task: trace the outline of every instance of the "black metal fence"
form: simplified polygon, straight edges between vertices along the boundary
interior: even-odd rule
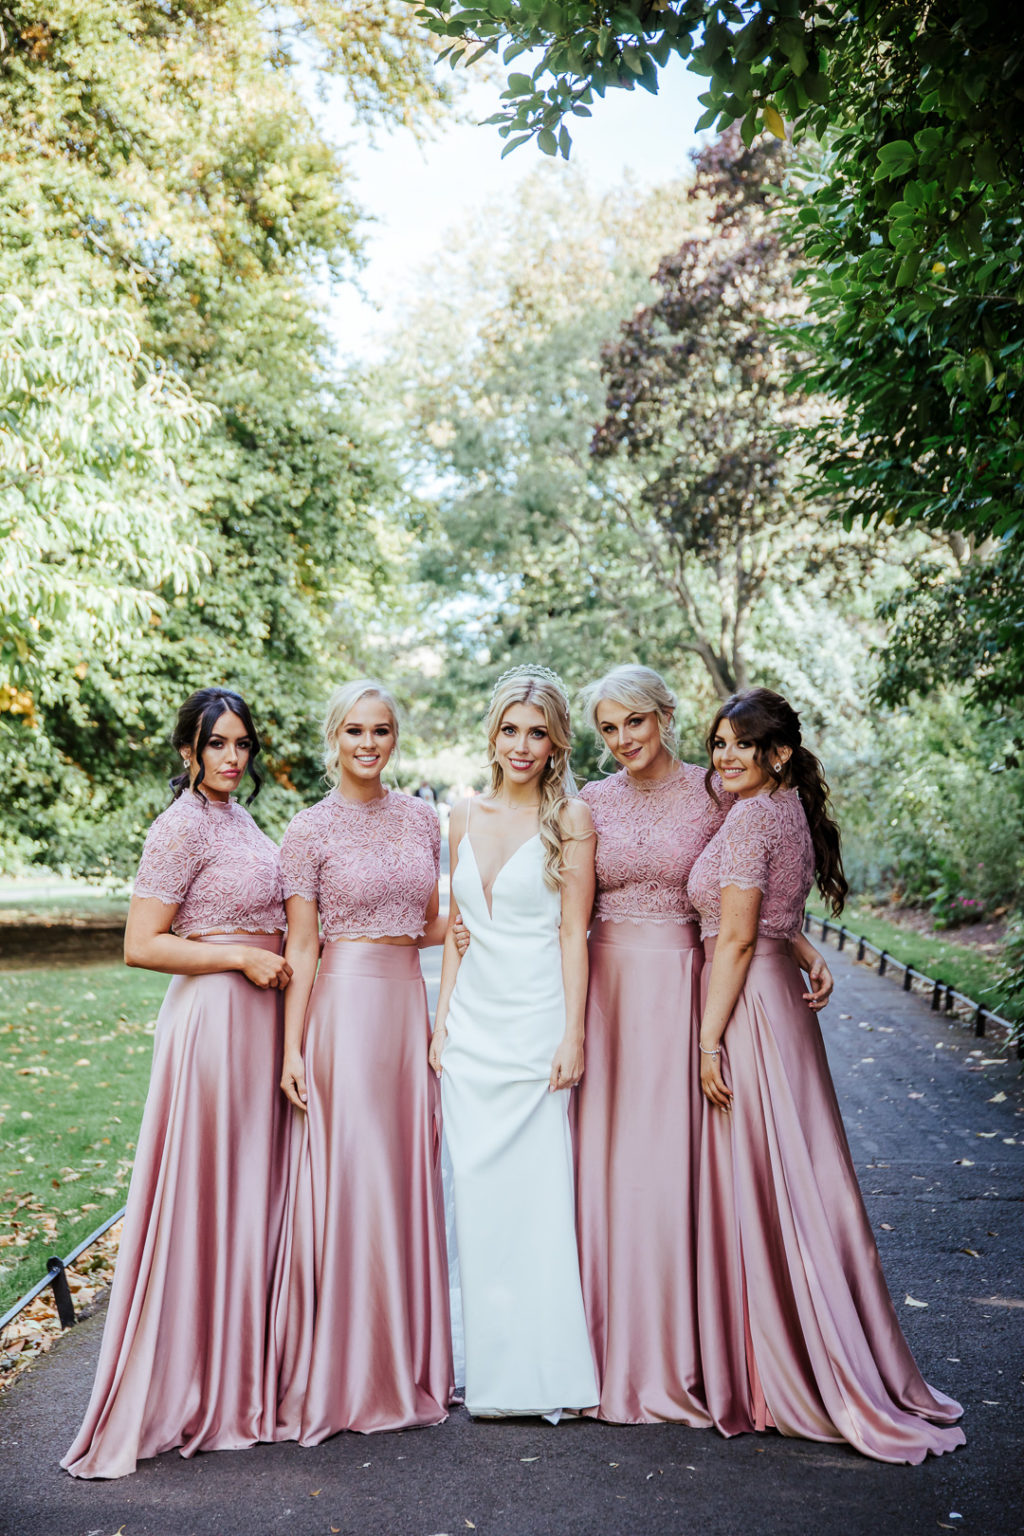
[[[930,994],[932,1011],[953,1015],[957,1013],[973,1026],[974,1035],[981,1038],[986,1036],[988,1024],[1006,1029],[1008,1040],[1015,1040],[1018,1059],[1024,1059],[1024,1034],[1018,1025],[956,990],[940,978],[928,976],[871,943],[866,937],[824,917],[805,911],[804,931],[810,935],[813,922],[820,925],[822,939],[834,933],[840,952],[849,944],[856,946],[856,959],[864,961],[868,953],[877,958],[877,970],[880,977],[893,972],[902,973],[903,991],[912,991],[915,980],[921,984],[924,991]]]
[[[77,1320],[73,1301],[67,1279],[66,1270],[101,1237],[125,1215],[125,1209],[123,1205],[119,1210],[91,1233],[64,1258],[55,1256],[48,1259],[46,1274],[12,1306],[0,1319],[0,1334],[34,1300],[48,1287],[52,1288],[61,1327],[66,1329],[74,1325]]]

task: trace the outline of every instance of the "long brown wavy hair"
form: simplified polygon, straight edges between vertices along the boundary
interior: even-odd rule
[[[819,759],[803,745],[798,714],[784,697],[766,688],[752,688],[734,694],[721,705],[705,738],[710,761],[721,720],[728,719],[736,736],[754,744],[757,765],[767,769],[774,785],[797,788],[806,815],[814,849],[816,883],[823,899],[835,917],[843,910],[849,887],[842,866],[840,829],[831,813],[829,788]],[[776,775],[771,760],[781,747],[789,748],[791,756]],[[708,792],[718,802],[713,785],[714,769],[709,768],[704,779]]]
[[[528,667],[500,678],[492,695],[486,719],[492,794],[499,794],[504,778],[503,770],[496,757],[495,745],[504,715],[515,704],[532,705],[542,712],[553,750],[544,769],[540,784],[539,833],[544,852],[543,867],[544,880],[550,889],[557,890],[562,885],[565,844],[569,839],[563,829],[563,813],[569,799],[575,796],[576,786],[570,767],[571,727],[568,702],[562,690],[548,677],[532,674]]]

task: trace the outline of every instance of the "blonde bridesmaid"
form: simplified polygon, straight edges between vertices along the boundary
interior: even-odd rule
[[[285,1191],[288,1111],[277,1088],[282,1056],[281,995],[292,973],[281,954],[284,919],[277,848],[233,795],[244,774],[260,789],[254,765],[261,747],[248,707],[238,694],[215,686],[191,695],[179,712],[172,740],[185,769],[172,783],[174,801],[155,821],[147,837],[126,925],[125,962],[173,976],[157,1021],[152,1069],[94,1388],[83,1425],[62,1464],[73,1476],[116,1478],[134,1472],[137,1461],[177,1447],[182,1454],[247,1446],[273,1434],[276,1380],[267,1345],[268,1292],[279,1240]]]
[[[340,687],[328,705],[324,731],[326,772],[333,788],[319,803],[295,816],[282,843],[282,867],[288,919],[287,957],[295,972],[286,1002],[286,1032],[282,1087],[297,1112],[286,1233],[274,1305],[274,1334],[280,1377],[277,1437],[312,1445],[341,1430],[380,1431],[442,1422],[454,1390],[440,1164],[440,1094],[426,1059],[430,1032],[418,947],[443,941],[444,925],[438,914],[439,822],[432,804],[387,788],[380,778],[399,743],[396,701],[381,684],[366,678]]]
[[[782,696],[756,688],[733,696],[719,709],[707,738],[714,770],[737,800],[690,873],[689,894],[700,915],[707,962],[699,1043],[702,1088],[707,1100],[702,1136],[698,1226],[698,1300],[702,1366],[707,1405],[717,1427],[726,1435],[775,1427],[782,1434],[848,1444],[881,1461],[916,1463],[964,1444],[959,1405],[924,1382],[898,1325],[857,1181],[817,1020],[805,1003],[790,949],[813,881],[834,913],[841,911],[847,888],[821,764],[803,745],[797,714]]]

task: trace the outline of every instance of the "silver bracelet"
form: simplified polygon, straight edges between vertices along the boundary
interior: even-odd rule
[[[705,1048],[699,1044],[699,1051],[704,1054],[714,1057],[719,1057],[721,1053],[720,1048],[709,1049]]]

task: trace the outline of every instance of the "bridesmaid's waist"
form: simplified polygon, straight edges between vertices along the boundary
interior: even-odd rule
[[[758,934],[752,958],[756,959],[772,956],[782,956],[786,958],[791,958],[791,940],[786,937],[771,937]],[[706,960],[710,963],[715,951],[718,935],[704,939],[703,946]]]
[[[598,918],[591,925],[589,943],[633,949],[686,951],[700,948],[699,928],[695,922],[678,923],[674,921],[649,920],[610,920]]]
[[[279,954],[283,951],[284,935],[280,933],[259,933],[237,932],[212,934],[190,935],[190,941],[213,944],[240,945],[259,948]]]

